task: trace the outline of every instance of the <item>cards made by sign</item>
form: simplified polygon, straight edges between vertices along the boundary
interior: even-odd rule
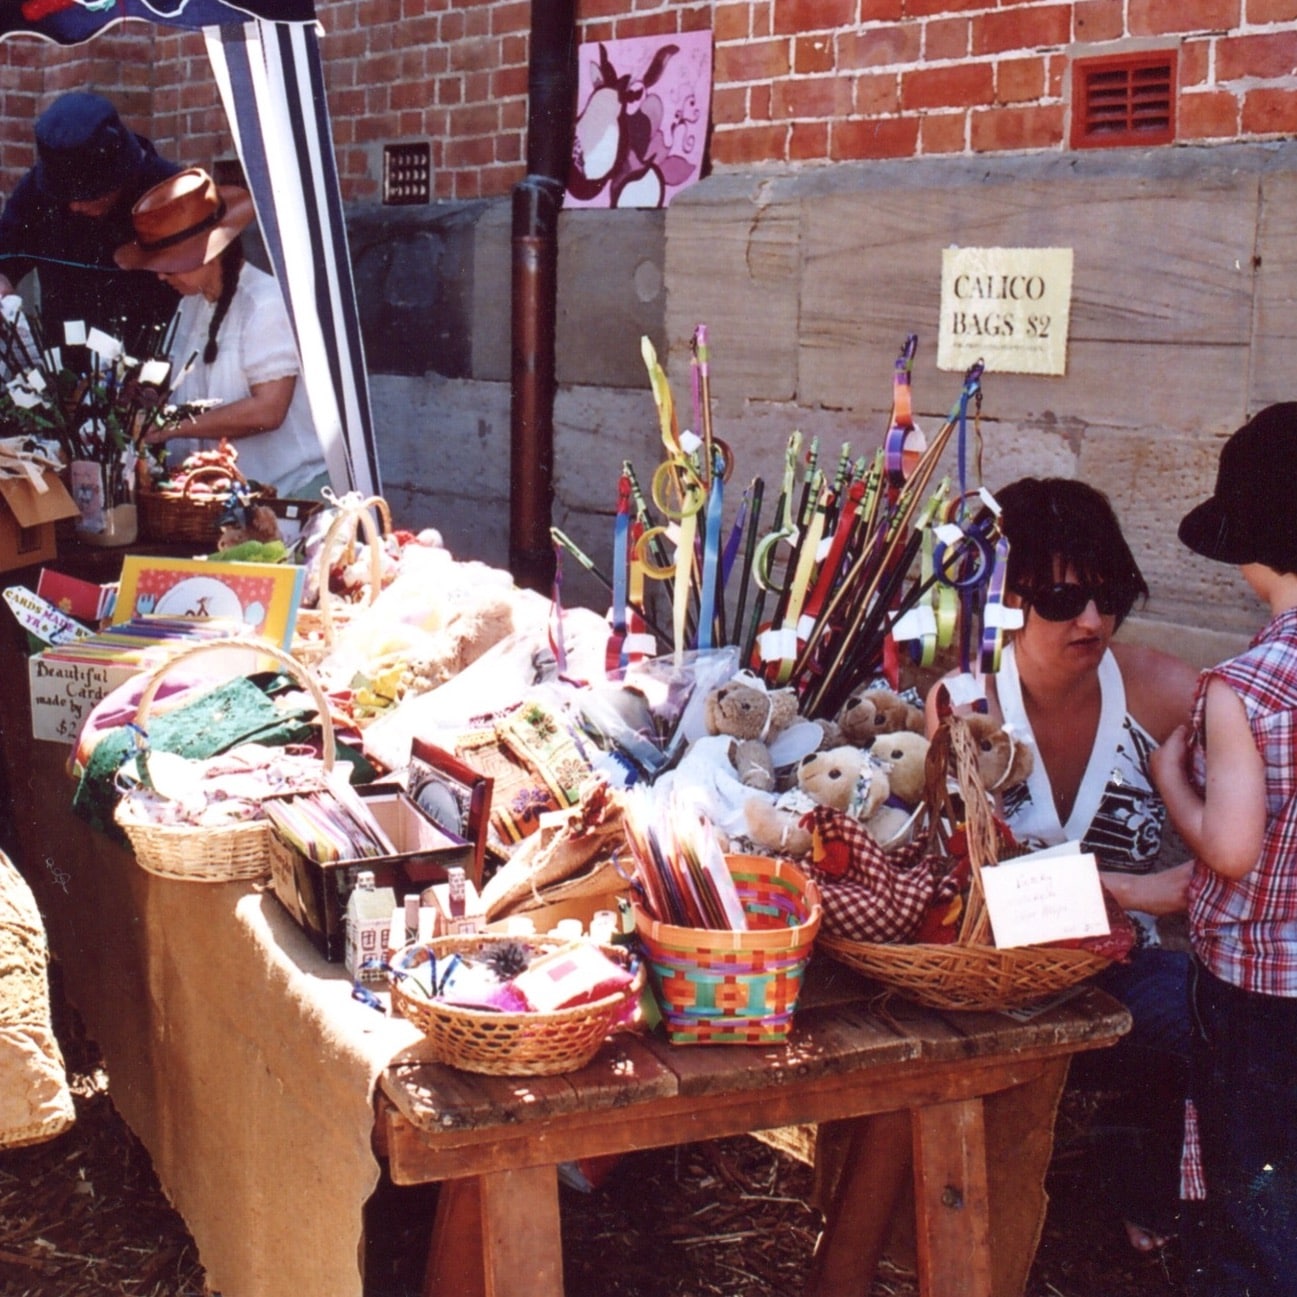
[[[1005,948],[1104,935],[1110,931],[1095,856],[1079,851],[1079,844],[1074,842],[999,863],[980,872],[996,947]]]

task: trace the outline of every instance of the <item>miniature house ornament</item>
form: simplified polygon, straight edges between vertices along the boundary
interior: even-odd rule
[[[356,884],[348,900],[345,921],[346,934],[344,964],[350,976],[357,981],[382,981],[386,978],[383,966],[396,895],[391,887],[376,888],[374,873],[367,869],[358,873]]]

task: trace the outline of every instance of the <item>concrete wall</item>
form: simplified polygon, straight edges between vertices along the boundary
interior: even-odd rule
[[[666,213],[570,213],[561,220],[559,375],[554,518],[607,570],[617,473],[630,458],[645,485],[660,457],[655,412],[640,358],[640,336],[651,336],[668,369],[683,426],[689,419],[689,340],[697,322],[710,327],[715,430],[734,447],[737,468],[728,507],[754,475],[777,481],[789,432],[817,435],[828,458],[846,441],[856,454],[873,452],[886,428],[893,360],[907,332],[920,335],[913,387],[919,425],[935,431],[958,394],[961,375],[936,370],[941,250],[947,246],[1071,246],[1075,263],[1068,369],[1064,377],[986,375],[979,459],[991,490],[1022,473],[1077,475],[1106,490],[1115,504],[1154,594],[1128,633],[1171,645],[1201,663],[1237,648],[1259,622],[1260,610],[1236,573],[1195,558],[1177,544],[1174,527],[1186,507],[1210,491],[1220,442],[1257,407],[1295,395],[1287,377],[1297,320],[1297,143],[1262,146],[875,164],[816,171],[761,170],[709,179],[677,198]],[[458,239],[457,254],[441,265],[461,283],[437,289],[437,300],[472,314],[455,323],[475,339],[467,362],[462,345],[435,356],[443,322],[425,320],[425,371],[411,373],[411,345],[390,348],[382,329],[366,324],[385,481],[399,518],[441,526],[455,552],[502,563],[508,553],[507,215],[489,204],[447,217],[443,251]],[[565,590],[572,601],[604,606],[603,590],[568,563]],[[356,258],[367,286],[364,236]],[[397,254],[379,239],[388,266]]]

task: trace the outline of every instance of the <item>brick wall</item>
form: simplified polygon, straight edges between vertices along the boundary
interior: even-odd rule
[[[1297,0],[862,0],[577,0],[582,41],[712,28],[715,38],[712,163],[718,171],[760,165],[1012,151],[1057,151],[1066,147],[1071,62],[1077,55],[1174,46],[1179,51],[1179,142],[1276,139],[1297,132]],[[529,0],[319,0],[327,85],[345,198],[363,203],[378,199],[383,141],[428,138],[432,143],[437,200],[502,196],[524,174]],[[0,189],[7,190],[31,157],[30,119],[52,95],[80,84],[115,97],[127,117],[177,159],[207,163],[234,153],[200,37],[128,22],[79,50],[66,51],[26,39],[0,44]]]

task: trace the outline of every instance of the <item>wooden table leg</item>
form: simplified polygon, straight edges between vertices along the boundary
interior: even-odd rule
[[[557,1167],[551,1165],[487,1174],[480,1178],[482,1210],[482,1239],[488,1297],[564,1297]]]
[[[917,1251],[920,1293],[925,1297],[947,1297],[954,1292],[964,1297],[992,1297],[985,1128],[980,1097],[918,1108],[913,1112]]]
[[[465,1245],[465,1240],[480,1239],[482,1228],[480,1181],[470,1178],[445,1181],[439,1185],[430,1247],[425,1273],[423,1297],[486,1297],[484,1249]]]
[[[855,1123],[855,1130],[803,1292],[806,1297],[868,1297],[900,1194],[909,1173],[913,1138],[910,1113],[902,1110],[861,1119]]]

